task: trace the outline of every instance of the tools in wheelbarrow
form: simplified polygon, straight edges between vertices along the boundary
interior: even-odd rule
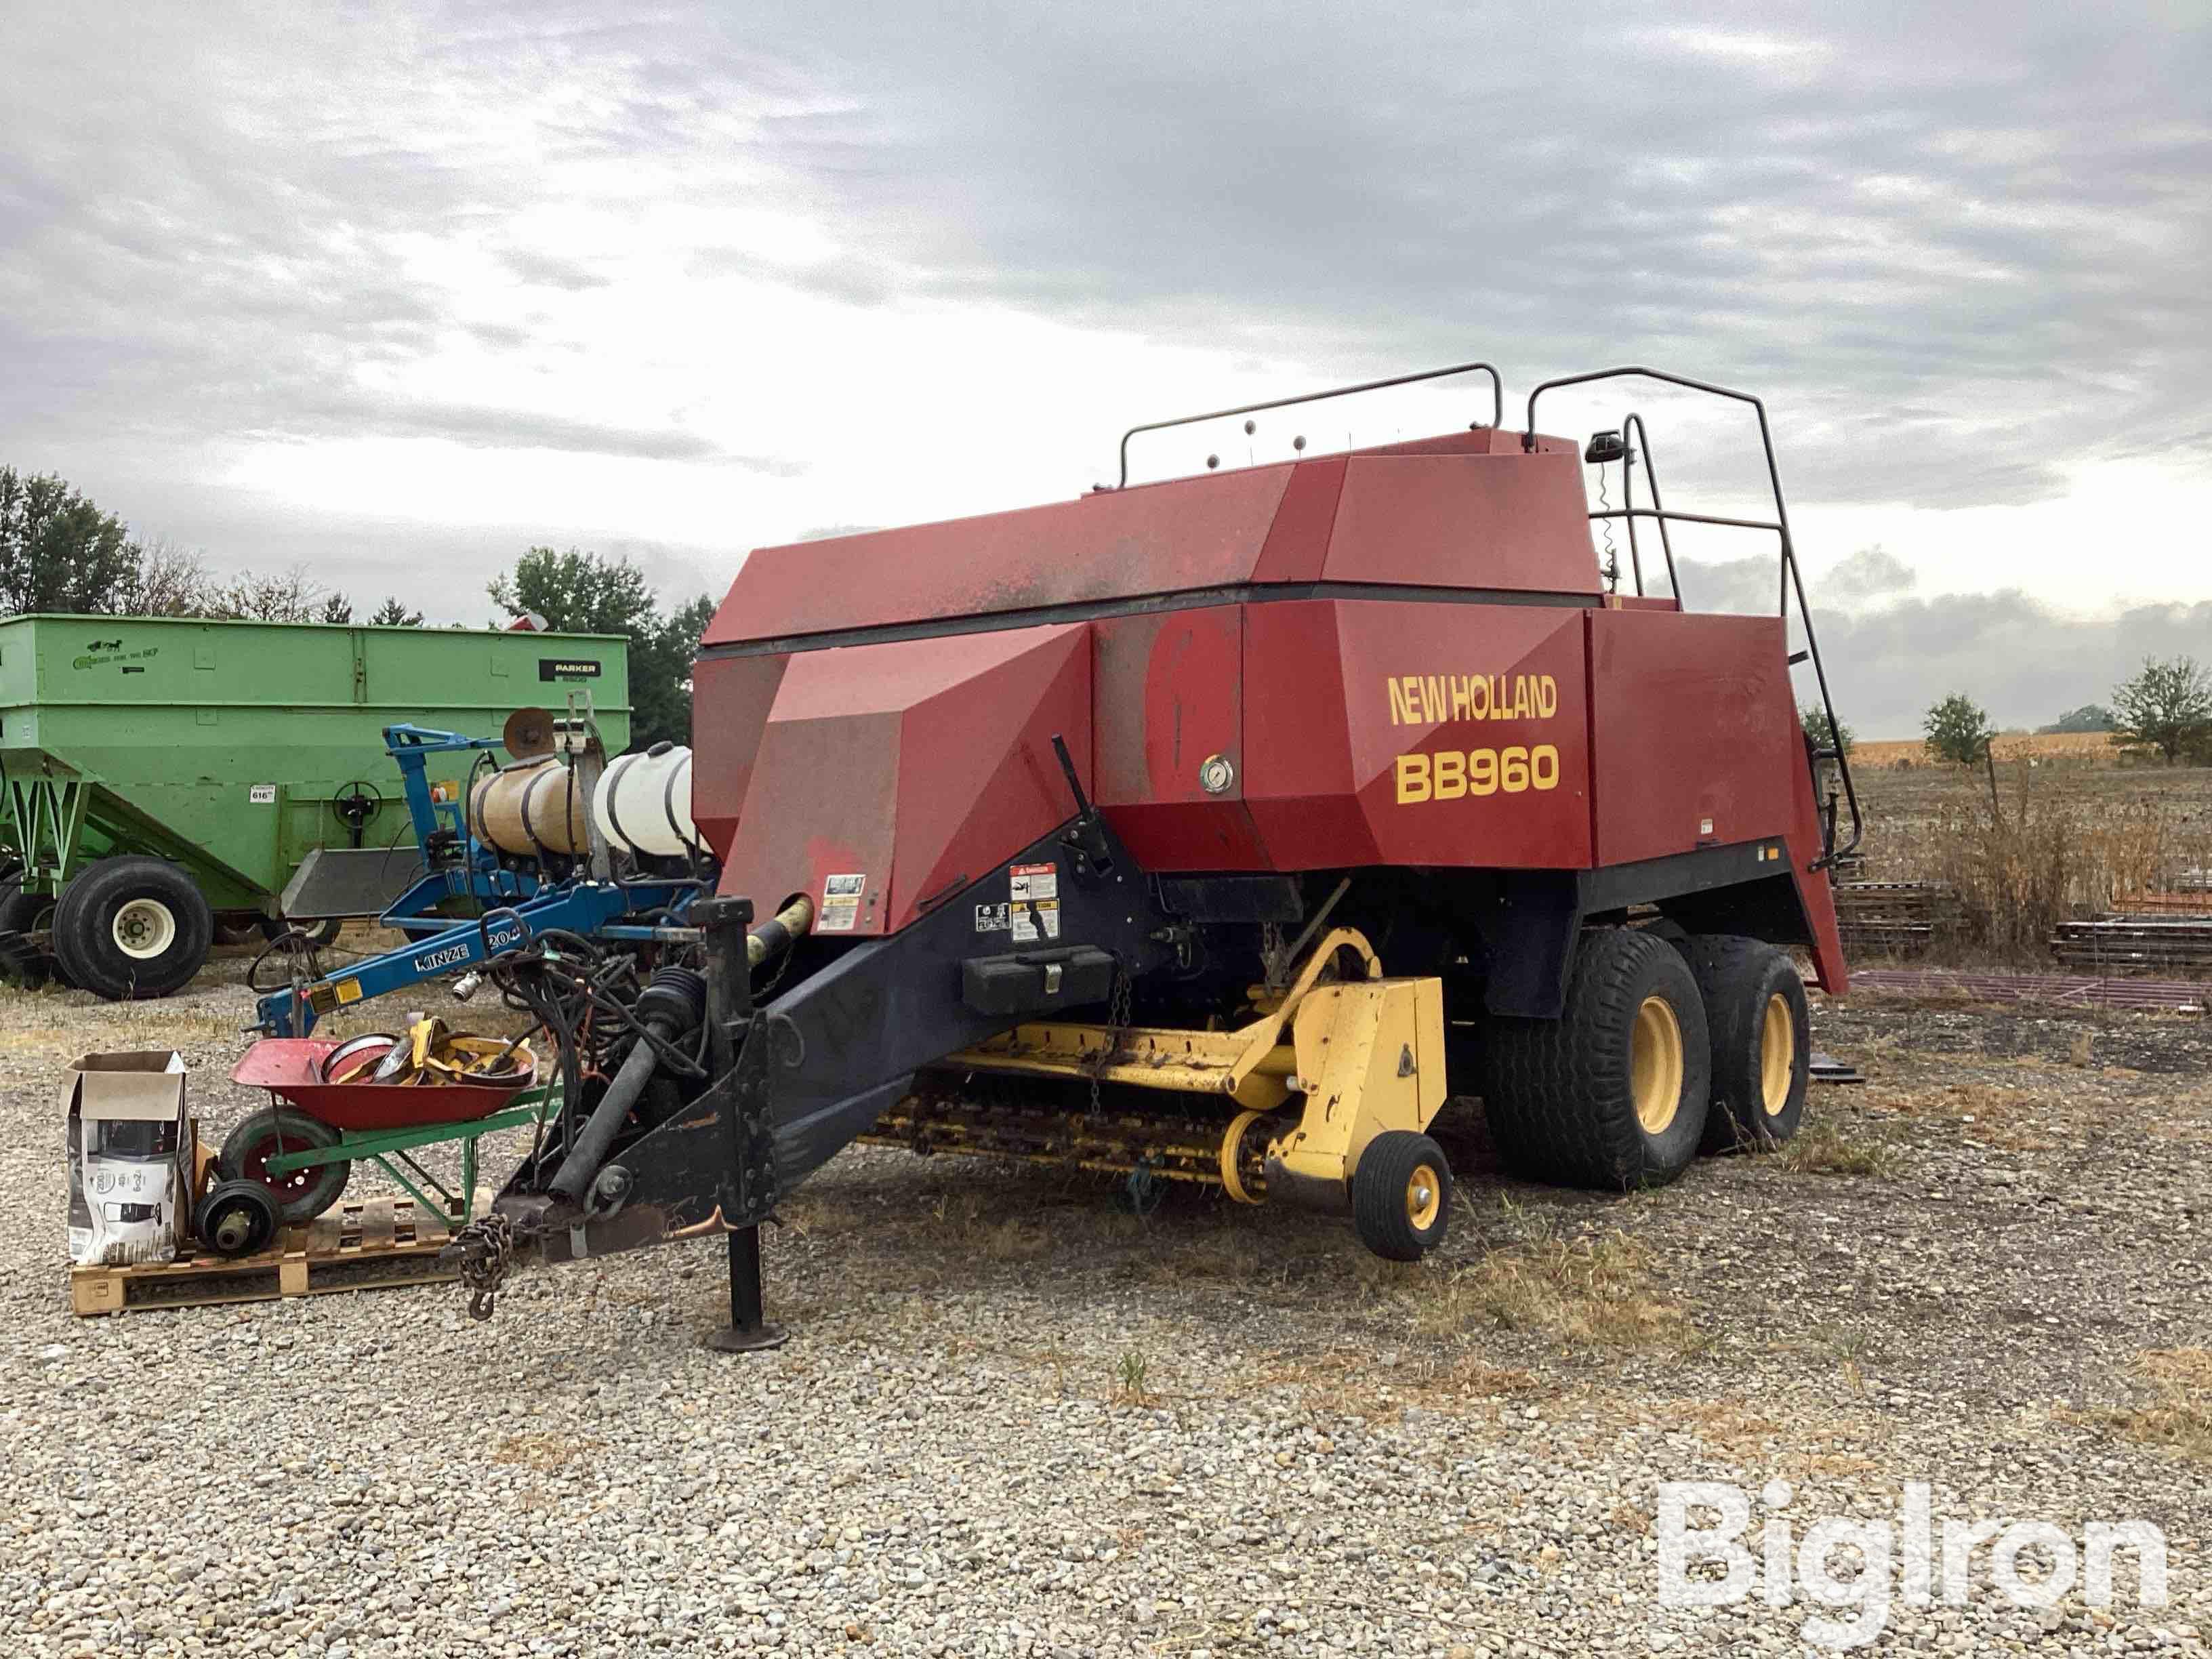
[[[372,1034],[352,1039],[333,1050],[323,1063],[323,1081],[332,1085],[366,1084],[396,1086],[461,1084],[500,1087],[527,1081],[535,1069],[521,1036],[507,1041],[451,1033],[441,1018],[428,1018],[416,1020],[404,1036]]]

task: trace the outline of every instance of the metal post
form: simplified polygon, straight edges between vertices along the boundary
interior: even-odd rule
[[[708,1022],[715,1086],[721,1086],[730,1079],[751,1012],[750,966],[745,935],[753,914],[749,900],[710,897],[693,903],[689,918],[700,927],[708,973]],[[720,1352],[749,1352],[779,1348],[787,1340],[787,1332],[764,1317],[761,1249],[757,1226],[745,1226],[726,1232],[730,1323],[708,1335],[703,1345]]]

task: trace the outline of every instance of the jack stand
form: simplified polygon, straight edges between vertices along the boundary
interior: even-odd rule
[[[731,1323],[704,1338],[704,1346],[717,1352],[733,1353],[766,1351],[780,1347],[787,1341],[787,1334],[781,1327],[764,1320],[759,1237],[757,1226],[737,1229],[726,1234],[729,1277]]]

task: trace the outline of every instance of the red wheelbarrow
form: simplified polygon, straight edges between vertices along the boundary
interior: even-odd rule
[[[216,1160],[220,1180],[265,1189],[277,1225],[305,1222],[329,1209],[344,1191],[354,1161],[374,1160],[429,1214],[457,1225],[466,1220],[475,1187],[477,1143],[483,1136],[543,1120],[550,1091],[535,1086],[536,1060],[530,1048],[484,1039],[452,1038],[477,1069],[416,1070],[409,1082],[369,1081],[380,1062],[410,1039],[383,1034],[346,1040],[330,1037],[264,1038],[248,1050],[231,1074],[234,1083],[269,1090],[273,1104],[241,1122],[225,1139]],[[450,1189],[411,1155],[419,1147],[444,1142],[459,1142],[462,1170],[458,1192]]]

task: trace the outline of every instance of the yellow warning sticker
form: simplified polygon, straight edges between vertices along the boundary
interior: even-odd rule
[[[358,979],[347,979],[337,983],[335,988],[337,1002],[341,1005],[347,1005],[362,1000],[363,995],[362,985]]]

